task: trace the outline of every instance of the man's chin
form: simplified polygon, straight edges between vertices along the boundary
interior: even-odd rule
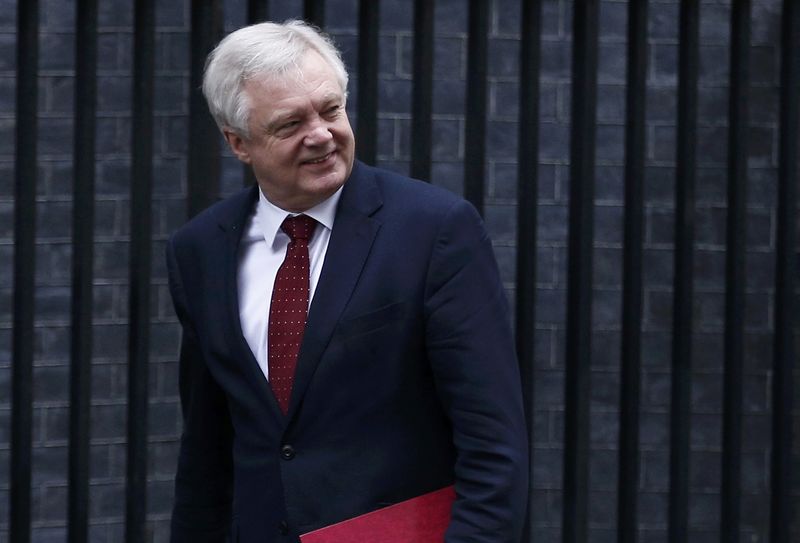
[[[318,189],[323,190],[333,187],[333,192],[343,185],[348,175],[348,169],[342,160],[340,159],[328,167],[317,171],[306,171],[303,176],[304,180],[303,185],[313,190]]]
[[[310,180],[308,186],[311,192],[322,195],[324,199],[332,194],[342,186],[346,180],[342,173],[337,171],[338,172],[333,172],[328,176],[323,176]]]

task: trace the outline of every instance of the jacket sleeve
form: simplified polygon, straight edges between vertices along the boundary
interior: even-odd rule
[[[462,201],[453,206],[443,220],[430,261],[426,285],[426,337],[428,353],[440,398],[452,422],[454,444],[456,448],[455,485],[457,495],[446,537],[446,543],[517,543],[520,539],[528,495],[528,439],[524,416],[520,379],[507,303],[490,242],[477,213],[470,204]]]
[[[224,393],[210,374],[203,360],[189,310],[173,242],[167,245],[167,259],[170,290],[177,315],[182,327],[182,334],[179,364],[179,387],[184,426],[180,447],[175,485],[175,497],[171,525],[171,543],[223,543],[227,537],[231,521],[232,481],[232,432],[227,403]]]

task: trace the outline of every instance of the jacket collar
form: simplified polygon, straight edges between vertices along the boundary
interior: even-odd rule
[[[342,313],[352,295],[381,224],[375,215],[382,206],[382,198],[375,179],[376,170],[356,161],[350,177],[344,186],[320,279],[309,312],[295,376],[288,414],[289,421],[294,416],[302,404],[303,397],[323,356]]]
[[[243,336],[239,319],[237,276],[238,248],[244,227],[256,204],[259,192],[256,186],[245,189],[210,209],[220,228],[227,234],[226,274],[227,311],[235,332],[238,354],[246,360],[248,375],[279,421],[285,424],[292,419],[302,404],[303,397],[357,283],[381,223],[375,215],[384,203],[375,178],[376,170],[356,160],[351,174],[343,187],[322,271],[309,312],[296,370],[288,415],[284,417],[273,394]]]

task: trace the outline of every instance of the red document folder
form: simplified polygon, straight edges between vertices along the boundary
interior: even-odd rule
[[[450,486],[442,489],[310,532],[300,536],[301,543],[442,543],[450,518],[452,504],[455,498],[454,486]]]

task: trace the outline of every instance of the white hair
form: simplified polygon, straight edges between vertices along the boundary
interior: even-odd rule
[[[297,69],[306,52],[315,51],[328,63],[335,73],[343,94],[346,95],[348,75],[340,54],[330,38],[305,22],[298,20],[290,20],[283,23],[266,22],[241,28],[225,37],[209,55],[206,61],[202,90],[212,115],[221,130],[231,130],[243,137],[249,137],[248,122],[250,103],[244,88],[246,81],[257,78],[278,78],[293,68]]]

